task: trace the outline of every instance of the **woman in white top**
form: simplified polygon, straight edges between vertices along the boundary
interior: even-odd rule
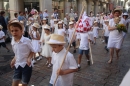
[[[120,50],[123,38],[123,36],[122,32],[119,32],[116,27],[116,22],[114,21],[114,17],[113,19],[110,19],[108,28],[110,32],[109,36],[108,45],[107,46],[110,50],[110,58],[108,62],[108,63],[112,63],[114,52],[114,48],[116,51],[117,60],[119,57],[119,55],[118,55]],[[115,9],[113,12],[113,16],[115,17],[119,17],[121,14],[122,13],[120,9]],[[119,24],[124,24],[124,21],[121,17],[121,21],[120,19]]]

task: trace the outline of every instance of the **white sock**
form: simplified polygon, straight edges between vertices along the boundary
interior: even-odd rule
[[[80,64],[78,64],[78,67],[80,67]]]

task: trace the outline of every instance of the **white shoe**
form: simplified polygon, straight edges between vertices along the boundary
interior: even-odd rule
[[[50,64],[46,67],[51,67],[53,65],[51,64]]]
[[[38,56],[40,57],[36,60],[38,61],[42,59],[42,56]]]
[[[33,59],[32,63],[35,64],[36,62],[37,61]]]
[[[47,66],[49,64],[48,61],[47,61],[45,65]]]

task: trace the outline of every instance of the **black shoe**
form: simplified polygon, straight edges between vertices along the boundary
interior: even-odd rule
[[[88,61],[88,65],[90,66],[90,61]]]
[[[10,52],[10,50],[6,51],[9,52]]]
[[[73,53],[76,53],[76,50],[74,50]]]
[[[81,68],[81,66],[78,66],[78,72]]]

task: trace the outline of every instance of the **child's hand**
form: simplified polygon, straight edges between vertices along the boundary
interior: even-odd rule
[[[10,64],[11,68],[13,68],[16,60],[14,59],[16,58],[12,59],[11,63]]]
[[[31,59],[29,57],[27,60],[27,65],[30,66],[31,64]]]
[[[64,75],[64,71],[59,69],[57,71],[57,75]]]

